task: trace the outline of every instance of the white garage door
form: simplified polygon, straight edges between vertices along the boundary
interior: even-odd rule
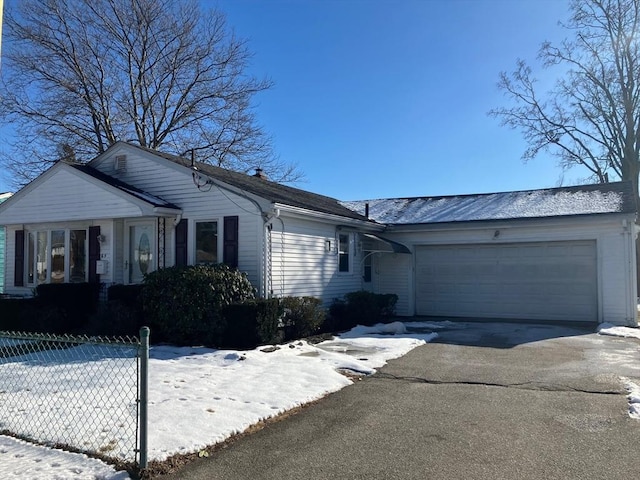
[[[425,246],[416,248],[416,311],[417,315],[517,319],[579,321],[597,321],[597,269],[595,241],[575,241],[571,242],[548,242],[478,245]]]

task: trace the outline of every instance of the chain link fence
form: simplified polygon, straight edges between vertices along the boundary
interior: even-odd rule
[[[115,338],[0,332],[0,432],[45,445],[66,448],[111,460],[115,463],[136,465],[140,468],[146,468],[146,406],[148,343],[148,328],[140,330],[142,341],[135,338]]]

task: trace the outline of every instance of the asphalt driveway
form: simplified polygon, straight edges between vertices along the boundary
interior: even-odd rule
[[[620,376],[640,382],[640,340],[600,336],[584,329],[499,323],[445,324],[437,340],[391,362],[378,373],[323,399],[317,404],[241,440],[207,458],[199,459],[164,479],[451,479],[630,479],[640,471],[640,421],[629,418],[626,393]]]

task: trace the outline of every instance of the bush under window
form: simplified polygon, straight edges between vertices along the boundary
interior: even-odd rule
[[[145,276],[142,296],[143,314],[153,333],[155,342],[164,341],[179,345],[205,345],[216,346],[221,342],[225,327],[225,321],[221,314],[222,308],[233,303],[239,303],[255,298],[254,290],[246,275],[223,264],[205,265],[174,267],[157,270]]]

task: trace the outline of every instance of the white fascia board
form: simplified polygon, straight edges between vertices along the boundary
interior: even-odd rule
[[[100,180],[68,165],[65,165],[71,172],[80,178],[93,184],[97,187],[108,191],[120,197],[124,200],[136,206],[140,210],[141,216],[156,216],[156,209],[163,209],[170,210],[174,215],[181,212],[181,210],[177,211],[166,207],[158,207],[147,201],[125,191]]]
[[[485,220],[435,223],[413,224],[392,224],[387,226],[387,231],[396,233],[405,232],[436,231],[477,230],[481,230],[494,228],[504,230],[511,228],[533,227],[537,227],[561,225],[573,225],[581,223],[602,224],[610,223],[620,225],[623,220],[630,222],[635,222],[636,214],[632,213],[605,213],[601,214],[592,214],[556,217],[545,217],[491,220]]]
[[[58,162],[48,169],[46,170],[3,202],[0,205],[0,214],[6,209],[10,208],[11,204],[18,200],[33,190],[56,172],[65,165],[63,162]]]
[[[367,221],[359,220],[332,214],[325,213],[278,203],[273,203],[273,212],[280,211],[281,214],[284,213],[288,216],[306,219],[311,219],[325,223],[336,224],[373,232],[381,232],[385,230],[385,225]]]
[[[175,215],[182,211],[163,207],[157,207],[146,201],[84,173],[63,162],[58,162],[50,168],[5,201],[0,204],[0,215],[11,206],[14,202],[27,195],[52,176],[59,170],[63,169],[71,173],[83,181],[89,182],[98,188],[108,191],[113,194],[120,197],[124,200],[133,205],[139,210],[141,216],[157,216],[156,209],[162,209],[167,210],[160,213],[164,216]]]
[[[167,217],[174,217],[182,213],[182,209],[175,209],[167,207],[153,207],[154,216]]]

